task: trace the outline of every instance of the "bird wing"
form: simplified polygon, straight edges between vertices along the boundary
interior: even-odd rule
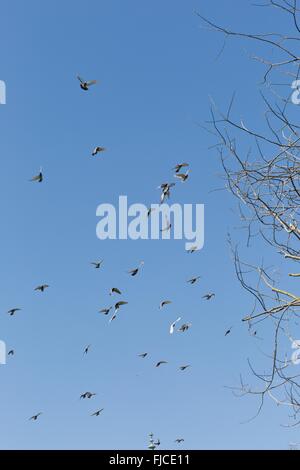
[[[80,76],[77,76],[77,78],[81,83],[82,84],[86,83],[85,82]]]
[[[93,80],[86,82],[88,87],[89,86],[96,84],[98,82],[96,80]]]
[[[179,322],[181,319],[181,317],[178,317],[170,326],[170,334],[173,334],[174,332],[174,328],[177,322]]]
[[[30,181],[36,181],[40,179],[40,174],[33,176]]]
[[[110,311],[111,307],[109,308],[105,308],[100,310],[100,313],[106,313],[106,314]]]
[[[160,305],[160,309],[161,308],[165,305],[172,303],[172,301],[166,300],[164,301],[162,301]]]
[[[128,304],[128,302],[126,301],[120,301],[115,304],[115,309],[117,309],[122,305]]]

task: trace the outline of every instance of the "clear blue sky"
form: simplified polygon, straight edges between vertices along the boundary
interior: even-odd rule
[[[1,155],[0,186],[1,233],[0,336],[16,353],[0,371],[0,449],[120,449],[145,448],[150,431],[160,438],[163,448],[172,448],[176,437],[185,437],[185,447],[190,449],[287,448],[289,441],[298,441],[299,431],[282,429],[286,414],[272,404],[267,404],[259,418],[248,424],[240,424],[255,414],[257,402],[251,398],[237,399],[223,386],[237,384],[240,372],[247,374],[247,357],[262,361],[259,350],[263,345],[249,337],[240,320],[251,308],[250,300],[236,281],[226,238],[229,229],[234,239],[242,239],[235,211],[236,203],[228,193],[212,191],[223,186],[220,163],[214,150],[208,150],[215,141],[199,127],[209,116],[209,95],[221,106],[226,106],[234,89],[239,99],[238,115],[254,120],[260,106],[257,90],[262,68],[249,60],[250,45],[231,42],[218,61],[214,60],[222,45],[222,38],[205,30],[193,12],[197,9],[215,20],[239,29],[265,30],[268,13],[251,8],[249,1],[133,0],[40,1],[2,0],[1,5],[1,79],[7,83],[7,106],[0,106],[1,131],[0,148]],[[103,202],[115,203],[121,193],[129,196],[129,202],[156,203],[160,194],[155,188],[163,181],[172,179],[172,166],[181,161],[189,161],[191,168],[190,180],[173,191],[172,202],[204,203],[206,211],[205,246],[200,253],[186,255],[183,241],[99,241],[96,237],[96,207]],[[111,286],[120,287],[129,303],[112,325],[96,311],[111,304],[108,291]],[[193,326],[186,334],[170,336],[167,327],[179,314]],[[100,83],[87,93],[80,90],[76,77],[77,73],[88,79],[97,79]],[[45,174],[44,184],[29,183],[28,179],[42,166]],[[126,272],[141,261],[145,261],[143,273],[132,279]],[[109,151],[93,160],[89,155],[95,145],[104,145]],[[33,291],[35,286],[46,281],[51,287],[43,295]],[[103,269],[95,270],[88,264],[99,257],[104,259]],[[184,281],[194,275],[202,275],[200,283],[191,287]],[[88,390],[98,393],[92,400],[79,400],[80,394]],[[159,312],[158,305],[163,298],[172,298],[173,304]],[[217,292],[215,299],[206,303],[200,296],[209,291]],[[23,308],[14,318],[4,313],[15,305]],[[29,422],[28,418],[39,410],[44,413],[38,422]],[[99,418],[91,417],[90,413],[104,406],[104,412]],[[186,372],[178,372],[178,366],[187,363],[193,366]],[[153,366],[161,358],[170,363],[157,369]],[[83,358],[82,349],[91,342],[90,354]],[[150,353],[144,361],[136,356],[144,350]],[[223,333],[233,324],[232,334],[225,338]]]

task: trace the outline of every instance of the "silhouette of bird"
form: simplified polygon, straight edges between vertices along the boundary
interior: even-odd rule
[[[183,332],[187,331],[192,325],[191,323],[184,323],[178,330],[178,331]]]
[[[174,332],[174,330],[176,323],[180,321],[181,319],[181,317],[178,317],[170,326],[170,334],[173,334]]]
[[[117,302],[114,306],[115,310],[114,313],[110,319],[109,322],[110,323],[117,317],[117,313],[120,307],[121,306],[129,303],[126,301],[121,301]]]
[[[144,358],[149,354],[146,352],[144,353],[142,353],[138,355],[139,357]]]
[[[106,148],[104,147],[96,146],[93,151],[92,154],[92,156],[96,156],[99,153],[106,151]]]
[[[37,286],[34,290],[37,291],[44,292],[46,288],[49,288],[49,285],[45,284]]]
[[[104,315],[108,315],[110,311],[112,308],[112,306],[108,307],[110,308],[105,308],[100,310],[99,313],[103,313]]]
[[[160,304],[159,308],[161,309],[166,305],[172,303],[172,301],[168,300],[164,300],[160,302]]]
[[[103,407],[102,409],[98,410],[91,414],[91,416],[99,416],[100,414],[104,409]]]
[[[147,217],[149,217],[154,210],[156,209],[151,207],[149,209],[148,207],[147,213]]]
[[[84,348],[84,352],[83,353],[84,355],[88,353],[91,346],[91,344],[90,344]]]
[[[103,260],[102,260],[95,262],[91,262],[91,266],[92,265],[96,268],[94,269],[99,269],[101,266],[103,262]]]
[[[84,392],[84,393],[80,395],[80,399],[84,399],[88,398],[89,399],[96,395],[96,393],[88,392]]]
[[[159,188],[157,189],[161,189],[164,193],[165,192],[169,191],[171,187],[174,187],[176,183],[163,183],[157,187]]]
[[[80,81],[80,85],[81,89],[85,90],[86,91],[90,89],[88,88],[92,85],[96,84],[97,82],[96,80],[86,81],[81,78],[78,75],[77,78]]]
[[[182,438],[177,438],[174,442],[179,444],[185,441],[184,440],[183,438]]]
[[[162,365],[163,364],[167,364],[167,361],[162,360],[162,361],[157,362],[155,367],[158,367]]]
[[[160,201],[160,204],[162,204],[165,200],[166,199],[170,197],[170,188],[175,186],[175,183],[163,183],[157,188],[162,190]]]
[[[11,356],[9,355],[13,356],[15,353],[13,349],[8,352],[8,356]]]
[[[129,274],[133,277],[137,275],[139,271],[144,264],[144,261],[141,261],[139,267],[133,269],[129,271],[128,270],[128,274]]]
[[[114,287],[110,289],[110,291],[109,295],[112,295],[114,293],[121,295],[121,292],[118,288]]]
[[[214,297],[215,297],[215,293],[207,293],[209,294],[205,294],[205,295],[201,297],[204,299],[209,300]]]
[[[172,169],[175,170],[175,173],[179,173],[182,168],[185,167],[189,166],[189,164],[187,163],[182,163],[178,164]]]
[[[37,413],[37,414],[30,417],[29,420],[34,420],[35,422],[38,418],[42,413],[43,412],[41,412]]]
[[[184,173],[175,173],[174,177],[175,177],[181,180],[182,183],[186,181],[187,180],[189,176],[189,171],[191,170],[187,170],[186,173],[182,174]]]
[[[10,309],[7,313],[11,316],[13,316],[16,312],[21,310],[21,308],[12,308],[14,309]]]
[[[40,169],[39,173],[31,178],[30,181],[35,182],[37,182],[41,183],[43,181],[43,177],[42,168],[41,166]]]
[[[197,277],[192,278],[188,280],[187,279],[187,283],[190,283],[191,285],[196,283],[199,278],[200,280],[201,276],[197,276]]]
[[[120,301],[116,303],[114,307],[115,309],[115,314],[116,314],[120,307],[120,306],[128,304],[128,302],[126,301]]]
[[[183,365],[185,366],[181,366],[178,368],[182,371],[186,370],[189,366],[190,368],[190,365]]]
[[[232,327],[231,327],[226,331],[224,336],[226,336],[231,333]]]

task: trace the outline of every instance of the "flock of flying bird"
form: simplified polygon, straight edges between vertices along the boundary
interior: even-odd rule
[[[120,308],[129,303],[123,300],[119,300],[108,307],[102,308],[99,312],[106,316],[112,313],[109,320],[110,323],[117,318]],[[179,163],[173,168],[175,177],[183,183],[187,181],[190,172],[188,163]],[[171,323],[169,330],[170,335],[176,332],[184,333],[192,327],[192,323],[182,323],[177,329],[177,325],[180,321],[182,317],[179,317]],[[171,183],[163,183],[158,187],[161,191],[160,200],[160,204],[164,203],[170,196],[171,189],[177,184],[173,182]],[[83,91],[88,91],[91,86],[97,84],[96,80],[86,81],[78,76],[80,87]],[[35,182],[42,183],[44,179],[43,171],[41,166],[39,173],[31,178],[30,181]],[[141,261],[138,267],[128,271],[129,276],[135,277],[139,273],[145,263]],[[87,391],[80,395],[80,400],[90,399],[97,395],[93,392]],[[109,296],[117,296],[122,295],[121,290],[116,287],[112,287],[109,292]],[[106,147],[96,146],[91,154],[94,158],[98,154],[105,151]],[[37,286],[34,290],[43,293],[49,288],[49,284],[42,284]],[[202,276],[196,276],[186,280],[191,285],[195,285]],[[98,261],[94,261],[90,264],[96,269],[100,269],[103,263],[103,259]],[[173,302],[170,300],[162,300],[158,309],[162,309]],[[12,308],[6,313],[13,317],[22,308]],[[201,297],[208,301],[214,298],[215,293],[210,292]],[[43,412],[39,412],[28,419],[36,422]],[[91,416],[99,416],[104,409],[101,408],[91,413]],[[171,223],[167,219],[166,225],[161,231],[171,230]],[[164,360],[161,360],[154,364],[156,368],[168,363]],[[190,367],[190,364],[180,365],[178,370],[183,371]],[[150,353],[144,352],[137,355],[144,360]],[[85,355],[89,352],[91,345],[89,345],[84,348],[83,354]],[[174,441],[178,444],[183,442],[184,438],[178,438]],[[197,251],[196,245],[189,250],[190,253]],[[15,351],[13,349],[8,352],[8,355],[13,356]],[[153,209],[148,209],[148,217],[150,217]],[[226,331],[225,337],[231,332],[231,328]],[[160,445],[159,439],[155,444]],[[182,173],[182,169],[187,169]]]

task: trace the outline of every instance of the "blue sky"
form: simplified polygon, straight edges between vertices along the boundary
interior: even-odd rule
[[[145,448],[150,431],[160,438],[163,448],[172,448],[176,437],[185,437],[185,447],[191,449],[286,449],[290,441],[298,441],[299,430],[280,427],[286,420],[285,411],[267,403],[261,415],[251,423],[240,424],[255,414],[257,402],[251,398],[236,399],[224,386],[238,384],[240,371],[248,376],[247,357],[262,361],[261,344],[249,337],[239,320],[251,309],[250,299],[236,281],[226,238],[229,230],[233,239],[242,242],[244,234],[237,230],[236,202],[225,191],[213,191],[224,186],[220,163],[214,149],[209,149],[216,141],[199,126],[209,119],[210,95],[222,108],[227,105],[233,91],[238,93],[237,114],[253,122],[262,109],[257,90],[262,68],[247,57],[255,46],[231,41],[217,61],[223,38],[206,30],[194,13],[196,9],[217,21],[240,30],[265,30],[268,14],[252,7],[248,1],[112,0],[63,1],[3,0],[1,4],[1,77],[7,84],[7,104],[0,107],[1,131],[0,205],[2,224],[0,310],[0,337],[15,354],[0,370],[0,449],[122,449]],[[186,185],[177,185],[170,201],[205,204],[205,245],[202,251],[191,255],[185,253],[183,241],[101,241],[96,238],[96,208],[101,202],[116,203],[120,194],[128,195],[129,203],[158,203],[159,193],[156,188],[163,181],[172,179],[172,166],[181,161],[189,161],[192,175]],[[120,287],[129,303],[112,325],[97,311],[111,304],[108,291],[111,286]],[[193,325],[187,333],[169,336],[168,326],[179,314]],[[78,73],[88,79],[96,79],[100,82],[87,93],[80,90],[76,77]],[[27,182],[41,165],[46,177],[42,185]],[[131,278],[126,272],[141,261],[146,261],[141,275]],[[94,159],[89,155],[96,144],[107,147],[107,153]],[[98,393],[92,400],[79,401],[79,395],[88,390]],[[33,292],[35,286],[45,282],[51,286],[44,294]],[[190,287],[185,281],[193,275],[202,275],[200,283]],[[103,270],[93,270],[89,262],[104,258]],[[207,303],[200,297],[210,290],[216,292],[216,298]],[[8,317],[5,312],[16,305],[23,308],[15,317]],[[157,307],[164,297],[174,302],[162,312]],[[38,422],[29,422],[28,418],[41,410],[43,414]],[[98,418],[91,417],[90,413],[104,406],[104,413]],[[157,370],[153,365],[162,358],[170,362]],[[178,366],[187,363],[193,366],[186,372],[178,372]],[[89,354],[83,358],[82,351],[87,344],[92,344]],[[144,361],[136,356],[144,350],[150,353]],[[232,334],[225,338],[223,333],[233,324]],[[283,27],[275,17],[272,29]],[[263,245],[257,245],[258,256],[263,254]]]

